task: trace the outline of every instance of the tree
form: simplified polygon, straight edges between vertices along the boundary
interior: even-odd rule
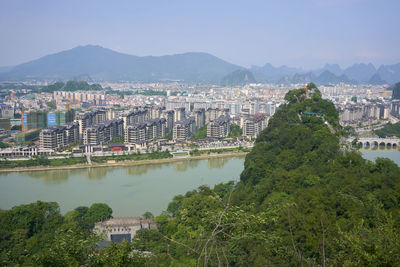
[[[192,140],[196,140],[205,139],[207,136],[207,125],[204,126],[198,129],[197,130],[196,132],[192,134],[191,139]]]
[[[238,137],[242,136],[243,132],[243,131],[240,127],[240,126],[234,123],[231,123],[230,126],[230,132],[228,137]]]
[[[90,228],[92,228],[96,222],[102,221],[108,219],[112,217],[112,210],[107,204],[101,203],[94,203],[89,208],[84,216],[86,222]]]
[[[154,218],[154,216],[151,212],[147,211],[141,216],[145,219],[150,219]]]

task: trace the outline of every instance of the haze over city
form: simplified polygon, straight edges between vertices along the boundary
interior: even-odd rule
[[[0,2],[0,66],[11,66],[26,62],[53,53],[88,44],[99,45],[124,53],[141,56],[148,55],[163,55],[195,51],[210,53],[229,62],[246,67],[268,63],[279,66],[286,65],[308,69],[320,67],[327,63],[337,63],[344,67],[360,62],[367,63],[371,62],[377,67],[381,64],[393,64],[400,61],[400,53],[398,47],[400,40],[400,30],[396,16],[400,7],[400,2],[395,0],[386,1],[354,0],[256,1],[123,1],[111,4],[107,1],[12,1],[6,0]]]

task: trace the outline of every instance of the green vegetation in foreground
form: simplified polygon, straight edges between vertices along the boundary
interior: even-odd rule
[[[374,133],[378,135],[379,137],[384,138],[388,136],[393,136],[400,137],[400,122],[393,124],[389,122],[388,124],[387,124],[382,128],[374,131]]]
[[[86,158],[82,157],[74,157],[62,159],[49,159],[45,157],[37,157],[32,159],[26,160],[12,160],[1,161],[0,169],[7,169],[25,167],[45,166],[54,167],[69,166],[79,164],[86,164],[87,162]],[[140,154],[142,153],[137,153],[126,155],[118,155],[99,157],[91,157],[92,162],[100,164],[103,163],[107,163],[108,160],[114,160],[117,162],[130,161],[151,160],[158,159],[171,158],[172,154],[167,151],[159,152],[161,151],[153,151],[155,152]]]
[[[113,244],[99,252],[96,248],[101,238],[90,232],[95,222],[110,218],[113,210],[106,204],[96,203],[89,207],[78,207],[62,216],[57,203],[53,202],[43,202],[39,201],[31,204],[18,206],[6,211],[0,211],[0,266],[133,266],[143,266],[145,260],[142,255],[132,253],[132,247],[129,243]],[[147,262],[152,261],[148,258]]]
[[[54,208],[24,210],[28,205],[19,206],[7,211],[0,212],[1,246],[0,258],[3,265],[76,266],[188,266],[397,266],[400,260],[400,168],[391,160],[378,158],[375,163],[363,159],[358,152],[346,150],[339,142],[343,132],[338,121],[338,114],[333,104],[323,99],[315,85],[309,84],[307,88],[290,91],[286,96],[287,103],[280,108],[271,119],[267,128],[260,134],[252,151],[247,155],[239,184],[231,182],[217,185],[212,189],[207,186],[174,197],[167,210],[155,219],[159,229],[145,229],[139,230],[132,244],[121,243],[95,253],[96,237],[88,231],[86,216],[77,211],[71,222],[59,214],[56,204],[43,203]],[[152,252],[147,256],[142,256],[141,251]]]

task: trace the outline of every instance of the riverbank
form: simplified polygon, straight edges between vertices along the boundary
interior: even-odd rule
[[[128,166],[151,165],[178,162],[196,160],[201,160],[215,158],[236,157],[240,157],[244,156],[249,152],[235,152],[231,153],[211,154],[196,156],[181,157],[160,159],[148,160],[124,161],[112,163],[94,163],[90,165],[88,164],[80,164],[65,166],[50,167],[46,166],[34,167],[26,167],[7,169],[0,169],[0,173],[20,172],[35,171],[61,170],[78,169],[90,168],[119,167]]]

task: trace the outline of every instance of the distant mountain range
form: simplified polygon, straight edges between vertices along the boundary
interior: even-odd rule
[[[274,67],[268,63],[262,67],[254,66],[250,68],[254,75],[256,80],[260,82],[272,82],[303,83],[313,81],[320,84],[325,84],[343,82],[356,84],[360,83],[383,84],[387,83],[391,84],[400,81],[400,63],[391,65],[383,65],[376,69],[374,65],[370,63],[368,64],[355,64],[343,70],[338,64],[327,64],[322,68],[314,70],[308,71],[298,68],[291,68],[286,66],[278,67]]]
[[[115,82],[122,81],[154,82],[163,81],[175,81],[232,84],[242,84],[256,82],[287,83],[301,83],[314,82],[318,84],[334,84],[340,82],[352,83],[393,84],[400,81],[400,64],[382,65],[377,70],[373,64],[355,64],[343,70],[338,64],[326,64],[323,68],[312,70],[307,70],[285,66],[275,67],[268,63],[261,67],[253,66],[248,69],[230,63],[210,54],[195,52],[162,56],[146,56],[140,57],[121,53],[98,46],[89,45],[87,46],[79,46],[75,48],[46,56],[29,62],[12,67],[0,67],[0,81],[13,81],[36,80],[56,81],[77,80],[94,81],[98,82],[105,81]]]

